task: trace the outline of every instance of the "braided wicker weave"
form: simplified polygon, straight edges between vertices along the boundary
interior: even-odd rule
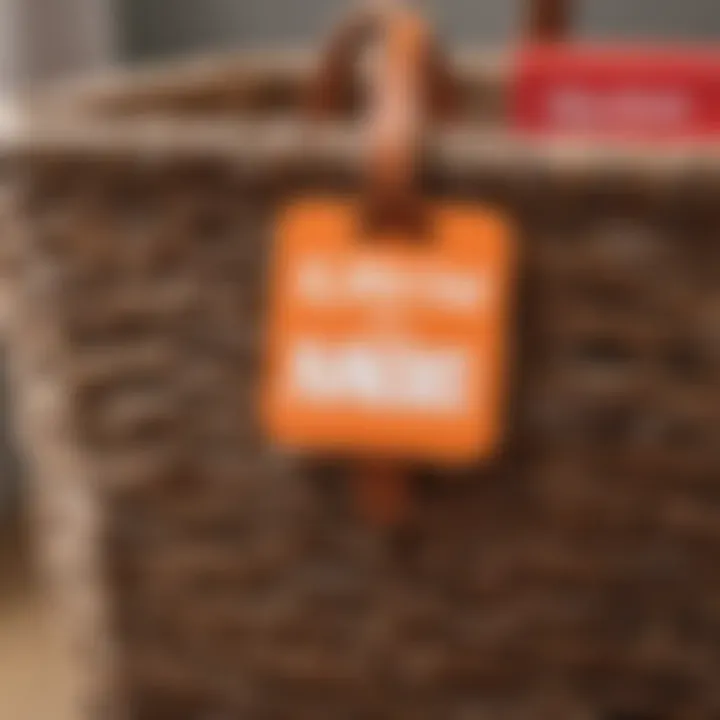
[[[256,60],[209,68],[78,93],[3,147],[16,190],[12,248],[12,344],[23,437],[34,465],[40,525],[76,645],[84,718],[150,720],[391,718],[395,720],[711,718],[720,717],[720,205],[720,157],[710,148],[662,151],[529,145],[475,128],[434,136],[428,149],[427,183],[431,193],[494,203],[517,217],[523,255],[511,435],[502,458],[451,482],[428,476],[420,492],[417,523],[400,537],[386,538],[357,519],[334,467],[303,464],[268,448],[258,430],[255,403],[264,303],[264,276],[276,208],[291,191],[354,187],[362,153],[355,131],[342,122],[317,133],[291,117],[305,64]],[[494,120],[503,94],[496,65],[470,59],[462,63],[466,102],[479,127]]]

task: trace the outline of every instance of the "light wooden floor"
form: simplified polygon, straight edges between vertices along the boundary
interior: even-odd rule
[[[22,546],[14,536],[7,538],[0,535],[0,653],[0,719],[5,720],[75,720],[70,713],[70,687],[58,634],[53,626],[45,609],[45,599],[32,578]]]

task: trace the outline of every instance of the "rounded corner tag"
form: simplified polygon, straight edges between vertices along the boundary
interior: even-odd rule
[[[439,463],[472,462],[494,453],[502,437],[507,378],[509,324],[515,252],[511,222],[495,209],[450,203],[433,205],[433,237],[421,243],[374,243],[358,236],[355,205],[346,201],[314,199],[298,201],[283,210],[277,231],[275,259],[270,269],[270,303],[262,398],[263,422],[272,441],[304,451],[383,455]]]

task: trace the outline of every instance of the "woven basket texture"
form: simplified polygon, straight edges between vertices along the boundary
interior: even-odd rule
[[[278,207],[297,191],[336,192],[359,183],[361,147],[343,125],[309,137],[293,117],[302,71],[277,71],[255,61],[246,72],[267,95],[229,92],[227,69],[205,68],[195,79],[151,81],[68,101],[65,121],[43,125],[5,147],[16,195],[11,247],[12,343],[21,430],[33,464],[39,523],[83,682],[82,713],[89,720],[257,720],[382,719],[394,720],[720,718],[720,169],[710,152],[530,147],[471,128],[433,138],[427,155],[428,193],[498,206],[514,217],[521,247],[509,434],[503,453],[492,462],[449,477],[441,471],[423,473],[416,486],[416,516],[410,526],[388,535],[357,518],[349,496],[346,465],[287,457],[268,445],[258,427],[256,395],[261,370],[266,271]],[[479,125],[497,115],[503,89],[479,84],[486,70],[467,76]],[[263,114],[287,115],[283,132]],[[271,91],[285,77],[285,102]]]

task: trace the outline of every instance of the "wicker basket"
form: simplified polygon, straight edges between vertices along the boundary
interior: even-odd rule
[[[452,484],[431,476],[421,487],[417,523],[399,537],[388,538],[356,518],[334,466],[310,466],[274,452],[258,431],[254,396],[259,372],[266,260],[277,206],[291,191],[354,187],[363,150],[352,124],[339,122],[318,132],[298,119],[297,98],[310,65],[304,59],[253,56],[114,82],[53,97],[24,132],[3,142],[9,176],[16,189],[12,250],[12,346],[23,437],[34,468],[40,530],[74,642],[83,718],[149,720],[374,718],[452,720],[484,718],[714,718],[720,716],[720,247],[720,157],[714,148],[652,150],[529,144],[488,129],[500,115],[505,70],[502,60],[470,56],[458,60],[468,127],[433,135],[428,152],[427,181],[431,193],[499,205],[517,218],[521,235],[523,276],[510,439],[501,459]]]

